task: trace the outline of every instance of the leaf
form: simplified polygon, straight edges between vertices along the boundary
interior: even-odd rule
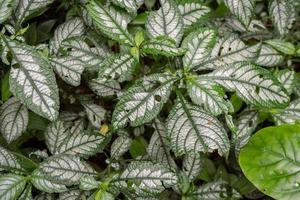
[[[0,199],[6,200],[6,199],[10,200],[11,199],[17,199],[24,189],[26,184],[26,178],[22,176],[14,174],[5,174],[0,176]]]
[[[202,169],[203,162],[201,158],[200,154],[196,153],[189,153],[184,156],[183,163],[183,171],[190,181],[194,180],[199,176],[200,172]]]
[[[296,51],[295,47],[292,43],[283,41],[278,39],[271,39],[273,40],[268,40],[264,42],[268,44],[271,46],[280,52],[281,52],[287,55],[294,55]]]
[[[66,138],[62,144],[60,146],[58,150],[58,154],[65,154],[76,155],[80,157],[86,157],[91,156],[95,154],[99,151],[101,145],[104,140],[104,137],[94,135],[86,133],[81,132],[77,134],[73,133],[70,137]]]
[[[269,6],[269,13],[272,18],[273,23],[275,27],[280,35],[284,35],[288,33],[288,29],[290,29],[292,25],[293,22],[295,21],[296,13],[295,9],[291,3],[287,0],[271,0]]]
[[[11,171],[15,170],[18,171],[24,172],[24,170],[21,166],[19,162],[13,153],[0,146],[0,171],[4,170]]]
[[[137,6],[138,6],[134,0],[112,0],[112,4],[113,2],[114,4],[123,8],[126,9],[127,12],[135,14],[137,11]]]
[[[286,90],[289,95],[291,95],[295,86],[296,86],[296,79],[295,72],[287,69],[282,70],[278,71],[275,75]]]
[[[39,115],[48,119],[52,121],[56,119],[58,115],[59,105],[58,89],[56,83],[55,77],[53,72],[52,72],[48,63],[44,58],[31,47],[14,41],[7,38],[3,38],[3,40],[9,49],[14,59],[18,64],[20,68],[12,68],[10,74],[10,89],[13,94],[28,108]]]
[[[274,76],[268,71],[260,67],[247,63],[237,63],[227,67],[223,67],[216,70],[211,73],[205,75],[208,79],[217,83],[223,86],[230,91],[235,91],[238,96],[246,102],[250,104],[254,105],[258,107],[269,108],[282,108],[286,107],[289,101],[289,98],[284,88]]]
[[[170,144],[167,137],[167,130],[165,126],[160,120],[156,119],[155,119],[152,126],[155,130],[150,140],[149,144],[147,148],[147,152],[148,154],[154,162],[159,163],[169,168],[176,168],[176,164],[171,155],[169,146]]]
[[[177,7],[173,1],[171,0],[161,0],[159,1],[161,6],[159,10],[151,13],[148,18],[148,20],[146,24],[146,29],[151,38],[154,38],[158,36],[166,36],[175,40],[177,45],[179,44],[183,35],[183,20],[181,15]]]
[[[94,127],[99,128],[101,127],[101,121],[104,120],[105,115],[106,111],[102,106],[96,104],[88,103],[83,105],[85,109],[87,116],[89,120]]]
[[[232,136],[232,140],[234,144],[234,146],[235,154],[238,155],[240,151],[248,142],[249,141],[252,134],[255,130],[257,127],[259,123],[259,115],[257,111],[251,111],[245,110],[239,117],[236,123],[237,129],[236,134],[235,132]]]
[[[200,70],[211,69],[215,69],[226,65],[230,65],[237,62],[247,61],[249,62],[254,61],[257,57],[258,52],[260,48],[260,44],[249,46],[245,45],[244,43],[237,35],[233,34],[227,34],[227,35],[218,39],[216,43],[211,52],[211,53],[210,57],[203,62],[197,66],[196,65],[195,69]]]
[[[211,51],[211,49],[215,43],[216,35],[215,31],[207,29],[203,29],[205,30],[197,31],[193,32],[186,37],[183,42],[182,46],[183,48],[187,48],[187,51],[182,60],[183,60],[183,64],[186,68],[190,69],[198,65],[204,61],[210,55]]]
[[[107,80],[102,78],[96,78],[98,79],[93,79],[88,83],[89,87],[93,92],[102,97],[111,96],[120,92],[121,92],[121,87],[119,83],[115,80],[110,80],[112,79]]]
[[[131,146],[132,140],[130,137],[124,136],[119,136],[119,137],[115,139],[111,146],[111,152],[110,154],[112,159],[118,159],[120,157],[129,150],[130,146]]]
[[[94,177],[85,175],[86,176],[84,176],[81,178],[79,188],[83,190],[90,190],[97,189],[100,185],[101,184],[98,180],[97,182]]]
[[[276,113],[272,114],[273,117],[276,124],[279,125],[283,124],[288,123],[292,124],[300,121],[300,99],[295,99],[295,100],[291,102],[289,106],[282,110],[280,110]]]
[[[32,194],[32,186],[29,184],[28,184],[25,189],[22,193],[18,200],[31,200],[33,199]]]
[[[43,193],[41,194],[36,196],[35,200],[55,200],[56,199],[54,195],[55,194],[51,194]]]
[[[1,24],[7,20],[11,15],[13,8],[13,7],[15,0],[4,0],[0,2],[0,24]]]
[[[146,150],[147,146],[147,142],[144,137],[140,136],[136,137],[134,140],[133,139],[129,150],[131,157],[134,157],[132,158],[136,159],[141,156],[145,155]]]
[[[94,1],[90,1],[87,6],[87,9],[89,14],[94,21],[97,27],[98,28],[107,36],[121,43],[130,44],[128,45],[133,46],[134,42],[132,37],[127,30],[127,25],[131,20],[130,16],[129,16],[125,13],[118,10],[111,6],[104,6]]]
[[[56,73],[67,83],[73,86],[79,86],[81,81],[81,75],[83,72],[85,67],[84,66],[84,62],[83,64],[80,60],[73,57],[64,57],[62,58],[57,58],[51,59],[51,63]]]
[[[65,126],[63,121],[59,120],[48,125],[47,129],[45,133],[45,141],[47,146],[49,150],[52,154],[57,154],[62,143],[66,140],[70,133]]]
[[[9,87],[9,77],[10,73],[8,72],[2,77],[1,78],[2,80],[0,81],[1,85],[1,98],[3,102],[8,100],[11,95],[12,95],[9,89],[10,85]]]
[[[255,1],[253,0],[225,0],[224,2],[229,9],[238,19],[241,23],[242,22],[247,28],[250,23],[253,15],[255,6]]]
[[[59,25],[55,30],[53,39],[50,43],[50,47],[51,51],[53,54],[57,54],[59,51],[59,49],[65,40],[72,38],[78,37],[83,35],[85,31],[85,26],[83,22],[80,18],[74,18],[72,19],[67,21]]]
[[[188,93],[191,98],[192,102],[198,105],[203,106],[206,111],[211,113],[214,115],[219,115],[223,113],[233,112],[233,106],[230,102],[230,101],[224,99],[225,93],[221,87],[216,84],[209,82],[210,81],[201,80],[201,78],[191,78],[187,80],[187,87]]]
[[[20,0],[16,9],[15,14],[18,23],[21,24],[27,19],[29,18],[35,13],[41,12],[46,7],[54,1],[52,0]]]
[[[99,74],[99,78],[103,78],[110,79],[118,80],[118,82],[122,82],[127,81],[132,79],[132,76],[138,64],[138,62],[129,54],[122,54],[124,55],[115,56],[111,58],[108,62],[102,69],[100,67]]]
[[[51,193],[60,193],[66,191],[68,191],[67,190],[66,186],[62,184],[56,183],[54,181],[47,179],[43,173],[38,169],[35,169],[31,176],[31,182],[35,188],[44,192]]]
[[[28,123],[28,113],[27,108],[20,103],[15,97],[12,97],[1,106],[0,111],[0,131],[8,144],[20,137],[25,130],[26,130]]]
[[[203,18],[210,12],[210,8],[199,3],[191,2],[192,3],[187,3],[180,5],[178,5],[178,8],[181,14],[183,19],[183,23],[185,27],[189,26],[195,23]]]
[[[150,194],[154,195],[158,194],[162,192],[167,188],[172,187],[177,181],[177,177],[173,172],[159,164],[154,164],[150,162],[137,162],[129,165],[126,170],[122,173],[118,179],[115,180],[119,182],[119,187],[127,187],[130,185],[132,190],[136,193],[141,195],[146,193],[149,197]]]
[[[51,157],[39,165],[39,169],[41,173],[42,173],[48,178],[59,183],[64,184],[68,186],[72,185],[79,184],[80,180],[83,175],[90,175],[94,176],[98,174],[92,170],[82,161],[79,160],[81,159],[77,156],[67,155],[57,155],[59,156],[55,156]]]
[[[59,196],[58,200],[82,200],[80,199],[84,200],[86,199],[86,195],[87,195],[85,191],[78,190],[76,189],[72,189],[74,190],[70,190],[63,193],[60,193]]]
[[[147,77],[144,77],[144,79],[137,83],[126,91],[121,97],[114,110],[112,118],[112,122],[113,130],[115,131],[126,126],[129,121],[133,127],[138,126],[143,124],[149,122],[157,116],[168,99],[170,94],[172,85],[176,79],[170,75],[166,73],[167,74],[153,74]]]
[[[159,38],[154,38],[147,41],[142,44],[142,50],[145,54],[156,55],[161,55],[169,57],[178,56],[183,55],[186,51],[185,49],[181,48],[177,48],[175,43],[171,40],[165,37],[157,37]]]
[[[275,49],[268,45],[264,44],[263,44],[256,60],[255,61],[256,64],[262,66],[271,67],[281,64],[283,60],[283,56],[278,53]]]
[[[208,113],[202,110],[200,107],[191,105],[183,99],[180,95],[176,103],[173,107],[168,117],[167,124],[168,136],[170,140],[171,148],[176,155],[181,155],[189,153],[206,152],[204,153],[215,151],[213,150],[218,150],[218,153],[222,156],[227,156],[229,151],[229,140],[226,132],[224,128],[220,122],[214,117]]]
[[[221,181],[214,181],[216,182],[211,182],[203,185],[199,187],[196,191],[191,194],[191,196],[195,196],[195,198],[203,200],[223,200],[228,199],[227,191],[224,185]]]
[[[300,196],[299,189],[299,157],[297,156],[299,151],[299,137],[300,125],[283,125],[281,126],[268,127],[260,130],[254,134],[247,145],[240,151],[239,163],[245,175],[259,190],[275,199],[298,199]]]

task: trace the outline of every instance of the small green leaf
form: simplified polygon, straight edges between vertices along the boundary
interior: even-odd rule
[[[146,140],[142,137],[138,137],[133,140],[132,141],[129,151],[131,156],[134,158],[138,158],[136,157],[141,156],[145,154],[146,150],[147,144]]]
[[[4,103],[12,94],[10,91],[9,86],[9,72],[8,72],[0,79],[2,79],[1,82],[1,91],[0,89],[1,94],[1,98]]]

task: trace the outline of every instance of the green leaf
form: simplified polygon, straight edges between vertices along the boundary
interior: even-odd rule
[[[11,152],[0,146],[0,171],[4,170],[11,171],[15,171],[13,170],[24,172],[24,170],[21,166],[15,155]]]
[[[88,12],[94,21],[96,25],[104,34],[113,39],[121,43],[129,44],[129,45],[133,46],[134,44],[133,38],[129,33],[127,30],[127,24],[131,21],[131,17],[129,16],[125,13],[118,10],[111,6],[104,6],[99,3],[94,1],[90,1],[87,7]]]
[[[123,8],[127,10],[126,11],[130,13],[134,13],[135,14],[137,10],[137,6],[138,6],[134,0],[112,0],[112,4],[113,2],[114,4]]]
[[[48,63],[43,56],[42,56],[31,47],[14,41],[3,37],[3,40],[9,49],[14,59],[18,64],[20,68],[12,68],[10,74],[10,89],[13,94],[28,108],[34,112],[52,121],[56,119],[58,115],[59,105],[58,89],[57,86],[54,73],[52,72],[51,68]]]
[[[143,124],[149,122],[157,116],[168,99],[170,94],[172,85],[177,78],[166,73],[164,74],[153,74],[149,76],[145,77],[133,86],[126,91],[121,97],[114,110],[112,118],[112,122],[113,130],[117,130],[126,126],[127,123],[130,122],[132,126],[138,126]]]
[[[85,162],[81,161],[79,157],[78,156],[68,155],[58,155],[56,156],[51,157],[39,165],[39,169],[41,173],[51,180],[52,180],[58,183],[67,185],[68,186],[72,185],[79,184],[80,180],[83,175],[90,175],[94,176],[98,174],[88,166]]]
[[[183,19],[183,23],[185,27],[186,27],[190,26],[203,18],[210,12],[210,8],[199,3],[198,3],[190,2],[192,3],[187,3],[179,5],[178,4],[178,8],[181,14]]]
[[[296,49],[294,45],[292,43],[283,41],[278,39],[271,39],[273,40],[268,40],[264,42],[268,44],[277,50],[287,55],[294,55],[296,51]]]
[[[56,73],[67,83],[75,87],[80,85],[81,79],[81,75],[83,72],[85,67],[83,62],[73,57],[69,56],[69,57],[58,58],[54,58],[50,60],[51,63]]]
[[[292,123],[300,122],[300,99],[295,99],[295,100],[291,102],[289,106],[282,110],[280,110],[276,113],[272,114],[273,117],[276,124],[279,125],[287,123],[294,124]]]
[[[26,20],[24,19],[28,19],[34,14],[43,11],[47,6],[53,2],[53,0],[20,0],[15,12],[15,15],[17,19],[17,22],[20,24]]]
[[[247,28],[250,23],[253,15],[254,15],[255,1],[256,0],[225,0],[224,2],[229,9],[238,19],[241,23],[242,22]]]
[[[241,150],[239,160],[240,165],[245,175],[259,190],[275,199],[280,199],[284,200],[293,199],[297,199],[300,197],[300,193],[298,189],[300,187],[299,180],[299,157],[297,156],[299,151],[299,141],[300,125],[283,125],[281,126],[277,126],[265,128],[259,131],[252,137],[247,145]]]
[[[177,45],[180,43],[183,33],[183,21],[182,17],[178,8],[173,1],[174,0],[161,0],[159,1],[161,6],[159,10],[151,13],[148,18],[148,20],[146,24],[146,29],[151,38],[154,38],[158,36],[166,36],[175,40]]]
[[[168,136],[171,144],[171,148],[176,155],[180,155],[189,153],[206,152],[204,153],[215,151],[213,150],[218,150],[218,153],[222,156],[227,156],[229,152],[229,140],[226,132],[224,128],[217,118],[206,112],[199,107],[190,104],[180,96],[179,97],[176,104],[173,107],[168,117],[167,124]]]
[[[7,174],[0,176],[0,199],[6,200],[7,198],[8,200],[13,199],[11,200],[17,199],[24,189],[26,184],[26,178],[22,176],[14,174]]]
[[[2,0],[0,3],[0,24],[1,24],[7,20],[11,15],[13,8],[15,0]]]
[[[65,185],[57,183],[55,183],[55,181],[47,179],[47,178],[39,169],[35,169],[31,176],[31,182],[35,188],[44,192],[51,193],[60,193],[66,191],[67,191],[67,189]]]
[[[147,146],[147,142],[144,138],[139,136],[140,137],[137,137],[133,140],[132,141],[129,151],[131,156],[134,158],[136,158],[140,156],[143,156],[145,154]]]
[[[216,70],[211,73],[204,75],[203,79],[208,78],[207,80],[213,81],[223,86],[230,91],[235,91],[238,96],[246,102],[253,105],[264,108],[282,108],[286,107],[289,101],[289,97],[280,82],[268,71],[260,67],[247,63],[237,63],[227,67],[223,67]]]
[[[99,129],[101,127],[101,123],[103,119],[104,121],[106,110],[101,106],[96,104],[88,103],[83,105],[85,109],[87,116],[89,120],[94,127]]]
[[[128,151],[132,143],[132,139],[130,137],[126,136],[119,136],[119,137],[115,139],[111,146],[111,154],[110,152],[111,158],[119,159],[118,158],[120,157]]]
[[[275,27],[280,35],[284,35],[288,33],[288,32],[296,18],[296,10],[293,5],[289,0],[271,0],[269,6],[269,13],[271,17]]]
[[[29,184],[28,184],[25,189],[22,193],[18,200],[31,200],[33,199],[32,194],[32,186]]]
[[[256,64],[261,66],[272,67],[278,65],[283,62],[284,59],[282,55],[278,54],[280,53],[275,50],[275,49],[268,45],[264,44],[263,44],[256,60],[255,61]]]
[[[222,88],[218,85],[205,80],[201,80],[201,78],[191,78],[186,81],[187,83],[187,87],[188,93],[191,98],[192,102],[196,104],[202,106],[206,111],[211,113],[214,115],[219,115],[223,113],[233,112],[233,106],[230,102],[230,101],[224,99],[225,93]]]
[[[0,81],[1,85],[1,91],[0,89],[1,97],[1,98],[3,102],[7,100],[8,100],[11,95],[11,93],[9,89],[9,74],[11,73],[7,72],[1,79],[3,80]]]
[[[92,176],[88,176],[86,175],[81,178],[79,188],[83,190],[91,190],[96,189],[100,186],[101,182],[94,180],[96,179]]]
[[[26,130],[28,123],[28,112],[26,107],[21,104],[19,100],[14,97],[12,98],[11,98],[3,104],[0,108],[0,131],[7,142],[8,143],[10,143],[20,137],[25,130]]]

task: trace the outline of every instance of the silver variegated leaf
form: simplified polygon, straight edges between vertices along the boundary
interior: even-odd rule
[[[295,71],[287,70],[289,69],[284,69],[279,71],[275,74],[278,79],[283,86],[286,90],[289,95],[291,95],[293,91],[293,90],[296,86],[296,80]]]
[[[83,73],[84,69],[84,63],[80,61],[80,60],[70,56],[69,57],[55,58],[51,59],[51,63],[56,73],[67,83],[73,86],[79,86],[81,81],[81,74]]]
[[[296,51],[296,49],[293,43],[284,41],[285,40],[276,39],[273,39],[265,41],[265,43],[271,46],[280,52],[284,53],[282,54],[290,55],[294,55]]]
[[[54,1],[55,0],[20,0],[15,12],[15,15],[19,24],[20,24],[27,18],[34,13],[35,13],[42,10]]]
[[[199,153],[189,153],[185,155],[183,159],[183,171],[185,175],[190,179],[188,180],[195,180],[199,175],[202,169],[203,165],[203,160],[201,160],[201,157]]]
[[[237,130],[236,131],[232,136],[232,140],[234,144],[234,150],[236,155],[238,155],[242,147],[244,147],[248,142],[252,134],[255,130],[257,127],[259,123],[259,117],[258,112],[255,111],[245,110],[239,117],[236,123]]]
[[[26,107],[20,103],[20,101],[14,97],[8,100],[1,106],[0,111],[0,131],[7,142],[8,143],[9,143],[15,140],[22,135],[22,133],[26,130],[28,123],[28,111]]]
[[[95,154],[98,152],[101,145],[104,140],[104,138],[103,137],[90,134],[82,132],[79,133],[74,135],[74,132],[71,136],[66,139],[65,140],[60,146],[58,150],[59,155],[60,154],[65,154],[76,155],[80,157],[87,157]]]
[[[161,55],[169,57],[174,56],[178,56],[183,55],[186,51],[185,49],[176,47],[176,45],[174,42],[169,39],[165,37],[157,37],[159,38],[154,38],[150,40],[143,43],[142,46],[142,51],[146,54],[157,55]]]
[[[96,79],[92,79],[88,84],[90,89],[95,93],[100,96],[104,97],[109,96],[113,96],[111,95],[118,94],[120,91],[121,93],[121,87],[119,83],[115,80],[109,79],[107,80],[103,78],[98,78]]]
[[[272,114],[273,117],[276,124],[279,125],[287,123],[293,124],[297,122],[300,122],[300,99],[295,99],[297,100],[292,101],[289,106],[284,109],[279,111],[276,113]]]
[[[38,114],[52,121],[56,119],[58,115],[59,105],[59,101],[58,90],[54,74],[45,58],[37,52],[31,47],[14,41],[6,38],[3,38],[12,55],[14,59],[18,64],[20,68],[11,68],[10,75],[10,89],[14,96],[18,98],[26,107]]]
[[[155,130],[150,140],[149,144],[147,148],[147,152],[150,157],[154,162],[159,163],[169,168],[176,168],[176,165],[170,153],[169,142],[167,136],[167,131],[165,126],[162,122],[157,119],[155,119],[152,126]]]
[[[126,126],[127,123],[130,122],[132,126],[138,126],[143,124],[149,122],[157,116],[168,99],[170,94],[172,85],[177,78],[171,75],[166,73],[167,74],[155,74],[145,77],[130,88],[121,96],[119,101],[117,104],[112,117],[112,122],[113,130],[117,130]]]
[[[115,56],[110,59],[105,65],[104,67],[100,68],[99,73],[99,78],[103,78],[110,79],[118,80],[118,82],[121,82],[131,80],[133,73],[137,66],[138,62],[129,54],[122,54],[124,55]]]
[[[59,25],[56,29],[54,33],[54,37],[50,44],[51,52],[55,54],[57,54],[63,42],[67,39],[73,38],[74,37],[78,37],[83,35],[85,31],[85,26],[83,22],[80,18],[74,18],[72,19],[67,21]]]
[[[13,9],[13,5],[15,1],[16,0],[2,0],[0,3],[0,24],[6,21],[11,15]]]
[[[41,191],[49,193],[59,193],[67,191],[67,187],[63,184],[57,183],[55,181],[48,179],[39,169],[35,169],[37,170],[34,170],[31,176],[31,182],[35,188],[36,188]]]
[[[32,186],[29,184],[28,184],[25,189],[22,193],[20,197],[19,196],[18,200],[33,200],[32,193]]]
[[[286,92],[281,83],[267,70],[257,66],[247,63],[237,63],[227,67],[223,67],[203,76],[208,78],[207,80],[213,81],[221,85],[227,89],[231,91],[235,91],[239,97],[248,103],[259,107],[268,108],[282,108],[286,107],[289,101],[289,97]]]
[[[83,105],[85,109],[87,116],[89,120],[94,127],[99,128],[101,127],[101,121],[104,120],[105,115],[106,111],[102,106],[96,104],[88,103]]]
[[[210,12],[210,8],[199,3],[191,2],[187,2],[187,3],[179,5],[178,6],[180,12],[182,16],[184,25],[186,27],[191,25],[202,19],[204,17]]]
[[[54,194],[42,193],[38,195],[37,195],[34,200],[55,200],[56,198]]]
[[[67,138],[70,134],[70,133],[65,126],[63,121],[59,120],[48,125],[47,129],[45,133],[45,138],[46,144],[49,150],[52,154],[57,154],[60,146]]]
[[[63,193],[60,193],[59,196],[58,200],[87,200],[87,193],[86,191],[82,191],[77,189],[72,189],[74,190],[70,190]]]
[[[204,109],[214,115],[219,115],[223,113],[228,113],[233,112],[233,106],[230,102],[230,101],[224,99],[225,93],[223,90],[223,88],[219,86],[219,85],[206,80],[201,80],[201,78],[191,78],[186,81],[187,83],[187,87],[188,93],[191,98],[192,102],[198,105],[203,106]]]
[[[111,0],[114,4],[123,8],[126,9],[127,12],[132,13],[136,13],[138,6],[136,2],[134,1],[136,0]]]
[[[161,6],[159,10],[151,13],[146,24],[146,29],[150,37],[154,38],[158,36],[166,36],[176,41],[176,44],[179,44],[181,40],[183,33],[183,28],[184,26],[182,17],[178,8],[175,4],[173,0],[160,0],[160,4]]]
[[[218,149],[218,153],[222,156],[227,156],[229,151],[229,140],[226,132],[224,128],[220,122],[214,117],[210,114],[206,112],[199,107],[190,104],[180,96],[177,100],[177,103],[173,107],[168,117],[167,124],[168,135],[170,142],[172,151],[177,155],[187,154],[187,153],[191,152],[195,153],[200,152],[211,152]]]
[[[5,170],[10,171],[14,171],[14,170],[23,172],[25,171],[21,166],[15,155],[11,152],[0,146],[0,171]]]
[[[203,69],[215,69],[223,66],[232,64],[236,62],[248,61],[250,62],[255,60],[259,51],[261,45],[259,44],[251,46],[249,46],[245,45],[243,41],[237,35],[233,34],[229,34],[225,36],[218,39],[213,49],[212,48],[211,56],[202,63],[195,67],[195,68],[200,70]]]
[[[211,182],[200,186],[196,191],[191,194],[191,196],[195,197],[196,199],[207,200],[225,200],[229,198],[228,194],[227,196],[227,191],[225,185],[220,181],[214,181],[216,182]]]
[[[128,151],[132,143],[132,139],[130,137],[124,136],[119,136],[119,137],[115,139],[111,146],[111,158],[113,158],[117,159],[121,156]]]
[[[177,178],[176,174],[169,169],[159,164],[154,164],[150,162],[136,162],[129,165],[128,167],[120,176],[116,181],[118,181],[118,186],[122,188],[131,187],[134,192],[139,195],[147,194],[149,198],[149,196],[158,194],[162,192],[167,188],[171,187],[177,183]]]
[[[271,67],[281,64],[283,60],[283,56],[278,53],[275,49],[268,45],[264,44],[261,47],[260,51],[256,60],[255,61],[256,64],[262,66]]]
[[[229,9],[239,20],[241,22],[247,27],[249,25],[253,15],[255,6],[255,0],[224,0],[224,2]]]
[[[208,58],[207,57],[211,54],[211,50],[214,44],[215,44],[216,34],[214,30],[206,29],[202,30],[193,32],[186,37],[183,42],[182,47],[187,49],[187,51],[183,58],[182,57],[184,67],[188,68],[192,68],[198,65]]]
[[[97,27],[105,34],[109,37],[119,42],[131,45],[131,46],[135,45],[132,37],[127,30],[127,24],[131,21],[131,17],[124,12],[122,12],[118,10],[111,6],[104,6],[99,3],[94,1],[90,1],[87,7],[88,12],[94,21]]]
[[[11,200],[18,199],[19,195],[21,194],[25,187],[27,179],[23,176],[18,175],[14,174],[5,174],[0,176],[0,199],[7,200]]]
[[[88,166],[85,162],[81,161],[79,157],[78,156],[68,155],[59,155],[51,157],[42,163],[40,164],[38,169],[49,179],[61,184],[64,184],[68,186],[72,185],[79,184],[80,180],[83,175],[89,175],[94,176],[98,174]]]
[[[284,35],[287,34],[292,25],[296,18],[296,11],[292,3],[288,0],[271,0],[269,6],[269,13],[272,18],[273,23],[280,35]]]
[[[92,176],[84,175],[86,176],[84,176],[81,178],[79,188],[83,190],[90,190],[97,189],[99,186],[101,182],[94,180],[96,179]]]

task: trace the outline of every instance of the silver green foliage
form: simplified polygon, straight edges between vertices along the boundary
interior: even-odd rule
[[[117,159],[121,156],[128,151],[132,143],[132,139],[126,136],[119,136],[119,137],[115,139],[111,146],[111,152],[110,154],[112,159]]]
[[[88,103],[83,105],[85,109],[87,116],[92,125],[97,128],[100,128],[101,124],[101,121],[104,119],[106,111],[102,106],[96,104],[90,103]]]
[[[0,199],[7,200],[14,199],[18,199],[18,196],[21,194],[25,187],[26,183],[26,178],[23,176],[18,175],[14,174],[6,174],[0,176]]]
[[[204,17],[210,12],[210,8],[199,3],[191,2],[190,4],[189,2],[187,3],[178,5],[178,8],[182,16],[185,27],[187,27],[195,23],[200,20]]]
[[[6,21],[10,16],[12,12],[13,8],[13,7],[15,0],[2,0],[0,3],[0,24]]]

